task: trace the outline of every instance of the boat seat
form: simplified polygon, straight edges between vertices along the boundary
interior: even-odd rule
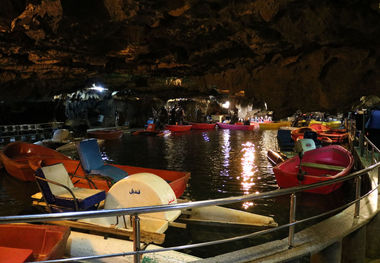
[[[336,171],[342,171],[346,168],[345,167],[333,165],[325,164],[315,163],[307,162],[303,162],[302,161],[301,166],[313,168],[329,170]]]
[[[36,181],[41,191],[47,205],[51,208],[60,208],[57,210],[87,210],[96,209],[106,196],[105,191],[96,189],[78,188],[74,186],[62,162],[54,165],[47,166],[37,169],[36,174]]]
[[[80,142],[77,146],[78,151],[82,167],[84,171],[90,175],[100,175],[105,176],[111,178],[115,182],[116,182],[126,177],[128,173],[121,169],[111,165],[105,164],[101,156],[99,146],[96,139],[88,139]]]

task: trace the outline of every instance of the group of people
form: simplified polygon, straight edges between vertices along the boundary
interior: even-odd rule
[[[180,106],[178,105],[176,105],[172,107],[169,112],[169,124],[173,125],[176,124],[183,124],[185,115],[184,109]]]

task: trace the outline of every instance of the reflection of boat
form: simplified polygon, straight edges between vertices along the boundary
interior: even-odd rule
[[[34,144],[23,142],[14,142],[5,146],[4,150],[0,153],[0,157],[5,168],[8,173],[9,174],[21,180],[26,181],[35,181],[34,173],[33,169],[29,166],[29,160],[36,159],[47,159],[52,158],[66,160],[71,160],[68,157],[52,149],[42,146]]]
[[[26,224],[7,224],[1,225],[0,223],[0,262],[25,262],[49,260],[63,258],[66,246],[70,231],[69,227],[65,226],[42,225]]]
[[[192,126],[191,129],[196,130],[210,130],[215,129],[216,125],[216,123],[191,123]]]
[[[110,187],[108,180],[105,180],[104,176],[87,176],[90,180],[90,181],[86,179],[86,173],[83,169],[78,160],[58,159],[44,159],[35,161],[32,165],[34,170],[36,170],[41,166],[41,162],[45,166],[59,163],[63,163],[68,173],[78,176],[73,178],[72,179],[76,187],[90,188],[94,188],[94,184],[98,189],[108,191]],[[114,166],[121,169],[126,172],[130,175],[138,173],[151,173],[156,175],[167,181],[175,193],[176,197],[180,197],[183,193],[185,189],[190,176],[190,172],[185,172],[168,170],[156,169],[132,166],[124,165],[108,164]]]
[[[191,130],[192,126],[193,125],[166,125],[165,127],[172,132],[183,132]]]
[[[101,139],[108,140],[120,139],[123,135],[123,131],[118,129],[104,128],[106,129],[89,129],[88,128],[87,133],[89,137]]]
[[[292,125],[290,121],[280,121],[278,122],[267,122],[259,123],[259,124],[260,129],[277,129],[281,127],[288,126]]]
[[[274,173],[278,184],[281,188],[286,188],[301,185],[306,185],[329,180],[343,176],[349,173],[353,165],[353,156],[348,150],[338,145],[331,145],[304,152],[301,162],[301,169],[300,166],[300,160],[299,156],[295,156],[281,163],[273,168]],[[305,191],[309,192],[323,194],[327,194],[338,189],[342,184],[341,182],[308,190]]]
[[[217,122],[218,127],[222,129],[239,130],[249,130],[251,131],[259,128],[259,127],[258,123],[254,123],[254,125],[250,125],[236,124],[229,124],[225,123]]]

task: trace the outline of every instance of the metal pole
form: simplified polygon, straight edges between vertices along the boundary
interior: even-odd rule
[[[134,215],[133,223],[134,239],[134,251],[136,252],[140,251],[140,218],[137,216],[139,215]],[[135,254],[134,257],[134,262],[136,263],[140,263],[141,261],[141,255],[139,254]]]
[[[294,193],[292,193],[290,197],[290,217],[289,219],[290,223],[294,223],[296,220],[295,221],[296,213],[296,194]],[[289,227],[289,232],[288,241],[289,249],[293,247],[294,243],[294,238],[295,226],[293,225]]]
[[[374,148],[372,144],[371,147],[371,165],[374,164],[375,164],[375,159]]]
[[[365,116],[365,110],[363,110],[362,125],[362,127],[360,135],[360,153],[362,157],[363,155],[363,146],[364,142],[365,128],[365,122],[366,122],[365,118],[366,114]]]
[[[355,204],[355,212],[354,217],[357,218],[359,217],[360,213],[360,204],[361,188],[361,176],[359,176],[355,178],[356,182],[356,193],[355,200],[357,200]]]
[[[364,151],[364,131],[362,130],[360,131],[359,140],[360,156],[363,157]]]

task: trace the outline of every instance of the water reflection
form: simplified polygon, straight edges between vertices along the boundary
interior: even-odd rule
[[[207,132],[203,132],[202,135],[202,136],[204,140],[204,141],[209,142],[210,140],[210,139]]]
[[[223,143],[221,146],[221,150],[223,158],[223,162],[222,164],[224,168],[222,170],[221,168],[220,175],[223,176],[227,177],[229,176],[229,172],[228,172],[230,164],[229,159],[230,161],[230,153],[231,149],[230,140],[230,130],[227,129],[223,131],[222,137]]]
[[[247,142],[244,144],[242,144],[242,148],[243,156],[241,159],[242,170],[241,181],[242,189],[244,194],[250,194],[252,188],[255,184],[254,180],[254,176],[257,171],[257,167],[255,164],[255,145],[251,142]],[[247,209],[255,204],[251,201],[247,202],[249,201],[243,203],[242,208]]]
[[[186,144],[186,140],[183,134],[175,134],[175,133],[170,136],[166,137],[164,137],[164,150],[163,154],[166,161],[169,169],[173,169],[177,170],[179,166],[180,167],[183,167],[184,165],[186,153],[187,146]]]

